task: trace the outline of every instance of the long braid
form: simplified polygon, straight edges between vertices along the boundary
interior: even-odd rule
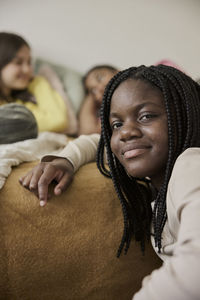
[[[170,171],[172,168],[174,163],[172,157],[173,159],[175,149],[174,136],[173,130],[174,126],[174,121],[172,116],[173,106],[172,108],[172,103],[168,102],[165,99],[169,99],[170,95],[170,90],[167,85],[166,87],[163,83],[163,78],[161,75],[160,77],[156,77],[158,84],[160,87],[165,101],[165,105],[168,123],[168,159],[167,163],[165,176],[163,184],[160,193],[155,201],[156,205],[154,211],[158,213],[155,219],[155,226],[154,230],[158,233],[155,236],[155,246],[159,248],[159,252],[160,251],[161,245],[161,239],[162,227],[165,222],[167,217],[166,214],[166,203],[165,199],[166,195],[165,192],[167,188],[168,181],[171,173]],[[150,80],[156,85],[156,81]]]
[[[200,87],[190,77],[178,70],[168,66],[160,65],[147,67],[143,66],[130,68],[120,72],[113,77],[107,86],[104,94],[101,111],[101,118],[102,130],[101,137],[98,148],[97,163],[100,172],[106,176],[112,178],[114,186],[121,203],[124,220],[124,229],[122,239],[118,251],[118,257],[125,246],[125,252],[127,252],[132,236],[138,241],[140,241],[142,249],[144,249],[144,243],[147,236],[149,237],[151,216],[153,223],[155,243],[160,252],[162,246],[161,239],[162,232],[167,218],[166,205],[166,194],[168,184],[175,161],[182,152],[189,147],[200,146]],[[129,177],[124,168],[113,154],[110,145],[110,141],[112,133],[109,122],[110,105],[112,96],[115,90],[121,83],[129,78],[142,80],[160,89],[163,95],[168,123],[168,159],[166,163],[165,174],[164,179],[156,198],[154,202],[153,214],[151,214],[150,195],[147,191],[141,183],[142,181],[146,182],[145,178],[141,179],[139,183],[137,178]],[[106,168],[103,156],[105,146],[107,157],[109,170]]]
[[[125,253],[127,252],[131,239],[131,235],[135,236],[136,239],[141,241],[141,246],[144,250],[144,238],[146,230],[145,231],[143,227],[148,228],[150,223],[151,217],[151,212],[150,204],[145,204],[144,206],[146,211],[142,216],[141,213],[141,209],[140,198],[145,202],[147,194],[145,192],[139,185],[136,180],[131,180],[125,171],[123,167],[119,168],[119,164],[118,160],[114,157],[110,147],[110,143],[111,131],[108,119],[110,107],[110,101],[105,101],[107,97],[111,99],[113,92],[117,86],[121,83],[120,74],[125,81],[129,76],[129,70],[125,74],[121,72],[113,78],[107,87],[103,100],[102,111],[101,109],[102,132],[102,140],[99,144],[98,150],[99,154],[103,152],[103,148],[105,144],[110,174],[114,184],[114,186],[121,203],[124,219],[124,230],[121,242],[118,251],[117,256],[119,256],[125,245]],[[98,155],[97,159],[97,163],[98,167],[102,173],[104,173],[105,167],[101,155]],[[148,226],[143,225],[142,217],[148,222]],[[133,197],[131,196],[134,195],[138,198],[138,201],[132,201]],[[143,229],[143,234],[139,233],[139,228],[141,231],[141,223]],[[145,213],[148,217],[148,221],[144,217]],[[112,85],[113,81],[115,84],[113,88]],[[125,184],[128,182],[130,184]],[[120,183],[124,182],[124,184]]]
[[[109,178],[111,178],[111,176],[109,170],[105,167],[104,162],[104,145],[102,137],[100,137],[100,140],[98,146],[96,160],[97,162],[97,166],[101,173],[105,176]],[[99,159],[97,159],[98,156]]]
[[[119,256],[123,248],[125,243],[129,240],[128,233],[129,235],[128,224],[128,220],[126,204],[122,190],[121,190],[119,181],[118,177],[116,173],[115,162],[113,159],[112,152],[110,146],[110,144],[104,142],[108,140],[111,135],[111,130],[107,123],[107,128],[104,124],[104,120],[102,123],[102,135],[104,143],[102,142],[101,146],[99,143],[98,151],[102,152],[103,151],[102,147],[103,147],[105,143],[108,162],[109,167],[110,171],[110,175],[113,181],[114,186],[121,204],[124,220],[124,229],[122,238],[118,251],[117,256]],[[104,115],[110,108],[110,102],[107,102],[107,107],[105,104],[105,108]],[[100,167],[101,173],[106,168],[104,167]],[[101,111],[101,118],[103,114]],[[98,159],[97,161],[97,166],[98,164]],[[101,163],[103,162],[102,160]]]

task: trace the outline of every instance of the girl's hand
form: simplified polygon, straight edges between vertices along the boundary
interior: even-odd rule
[[[41,162],[30,171],[24,176],[19,179],[20,184],[35,194],[39,198],[40,202],[40,206],[45,206],[49,197],[48,192],[49,185],[55,180],[57,184],[54,189],[54,195],[60,195],[69,185],[72,182],[74,174],[74,169],[71,163],[67,159],[63,158],[57,158],[50,162]]]

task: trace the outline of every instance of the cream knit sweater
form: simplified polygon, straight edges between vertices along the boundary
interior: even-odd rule
[[[175,163],[171,177],[169,182],[166,202],[168,219],[162,235],[162,244],[163,246],[161,256],[163,263],[161,268],[152,272],[149,276],[145,277],[142,284],[142,288],[133,296],[133,300],[196,300],[200,299],[200,284],[199,280],[200,276],[200,148],[189,148],[179,156]],[[99,136],[97,133],[89,136],[81,136],[77,139],[69,143],[58,155],[69,159],[76,170],[82,165],[95,160]]]

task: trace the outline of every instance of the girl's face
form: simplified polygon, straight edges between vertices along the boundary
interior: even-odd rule
[[[103,69],[98,69],[93,71],[88,75],[86,80],[85,83],[87,89],[94,99],[96,103],[100,105],[102,101],[104,91],[106,86],[112,77],[113,77],[116,72],[110,70],[105,68],[101,68]]]
[[[31,55],[30,50],[27,46],[23,45],[16,54],[14,58],[1,70],[1,80],[2,88],[5,94],[10,95],[11,90],[19,90],[27,88],[29,82],[32,76]]]
[[[158,188],[161,184],[165,173],[165,169],[168,156],[168,134],[167,117],[165,109],[163,96],[160,90],[141,80],[128,79],[120,84],[113,94],[111,101],[110,116],[109,121],[112,129],[111,146],[112,151],[126,170],[129,175],[141,178],[150,177],[154,186]]]

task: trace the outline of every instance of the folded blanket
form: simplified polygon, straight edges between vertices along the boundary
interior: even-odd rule
[[[16,166],[23,162],[27,162],[34,161],[39,159],[43,156],[48,153],[55,154],[59,152],[67,143],[67,137],[63,134],[59,134],[51,132],[43,132],[35,139],[31,139],[20,142],[10,144],[6,144],[0,145],[0,190],[4,184],[6,179],[11,172],[12,166]]]

